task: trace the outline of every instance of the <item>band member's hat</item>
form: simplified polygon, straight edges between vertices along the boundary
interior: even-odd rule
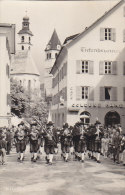
[[[101,124],[101,122],[97,120],[95,123],[95,125],[97,125]]]
[[[34,121],[29,125],[33,126],[37,126],[37,123]]]
[[[23,125],[24,125],[24,122],[22,120],[18,125],[18,126]]]
[[[50,120],[47,124],[47,126],[53,126],[53,122],[51,121]]]
[[[68,128],[68,123],[65,123],[63,126],[63,128]]]

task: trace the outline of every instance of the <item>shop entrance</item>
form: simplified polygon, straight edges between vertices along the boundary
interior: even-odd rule
[[[105,125],[108,126],[108,125],[112,126],[116,124],[120,124],[120,115],[115,111],[112,111],[108,112],[105,116]]]

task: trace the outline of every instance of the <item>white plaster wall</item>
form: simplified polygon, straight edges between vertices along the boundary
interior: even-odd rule
[[[76,86],[91,86],[95,87],[95,89],[94,98],[96,103],[100,103],[100,86],[112,86],[117,87],[118,92],[117,95],[118,102],[123,104],[125,107],[125,102],[123,102],[123,88],[125,85],[125,77],[123,74],[123,61],[125,61],[125,42],[123,42],[123,31],[125,28],[125,18],[123,15],[123,6],[120,7],[120,8],[113,13],[107,18],[99,24],[77,42],[73,42],[76,43],[71,47],[69,48],[68,53],[68,75],[67,79],[68,91],[68,104],[69,108],[73,103],[80,103],[80,101],[76,102]],[[104,60],[111,61],[118,61],[118,66],[117,75],[99,75],[99,62]],[[94,61],[94,74],[91,75],[87,74],[86,75],[80,74],[76,74],[76,60],[89,60]],[[116,30],[116,40],[115,42],[111,41],[100,41],[100,28],[115,28]],[[89,48],[94,49],[117,50],[116,53],[108,52],[99,52],[101,53],[95,52],[82,52],[81,49],[83,47],[89,49]],[[69,95],[70,91],[69,92],[70,87],[73,87],[73,99],[71,100]],[[101,105],[106,103],[101,101]],[[84,101],[82,100],[81,104]]]

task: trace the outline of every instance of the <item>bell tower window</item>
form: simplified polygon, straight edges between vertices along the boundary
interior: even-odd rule
[[[24,46],[22,46],[22,50],[24,50]]]
[[[31,42],[31,38],[29,36],[29,44]]]
[[[21,42],[24,42],[24,36],[21,37]]]

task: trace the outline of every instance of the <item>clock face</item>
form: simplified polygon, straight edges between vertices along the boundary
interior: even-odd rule
[[[59,45],[57,45],[57,49],[60,50],[61,46]]]

